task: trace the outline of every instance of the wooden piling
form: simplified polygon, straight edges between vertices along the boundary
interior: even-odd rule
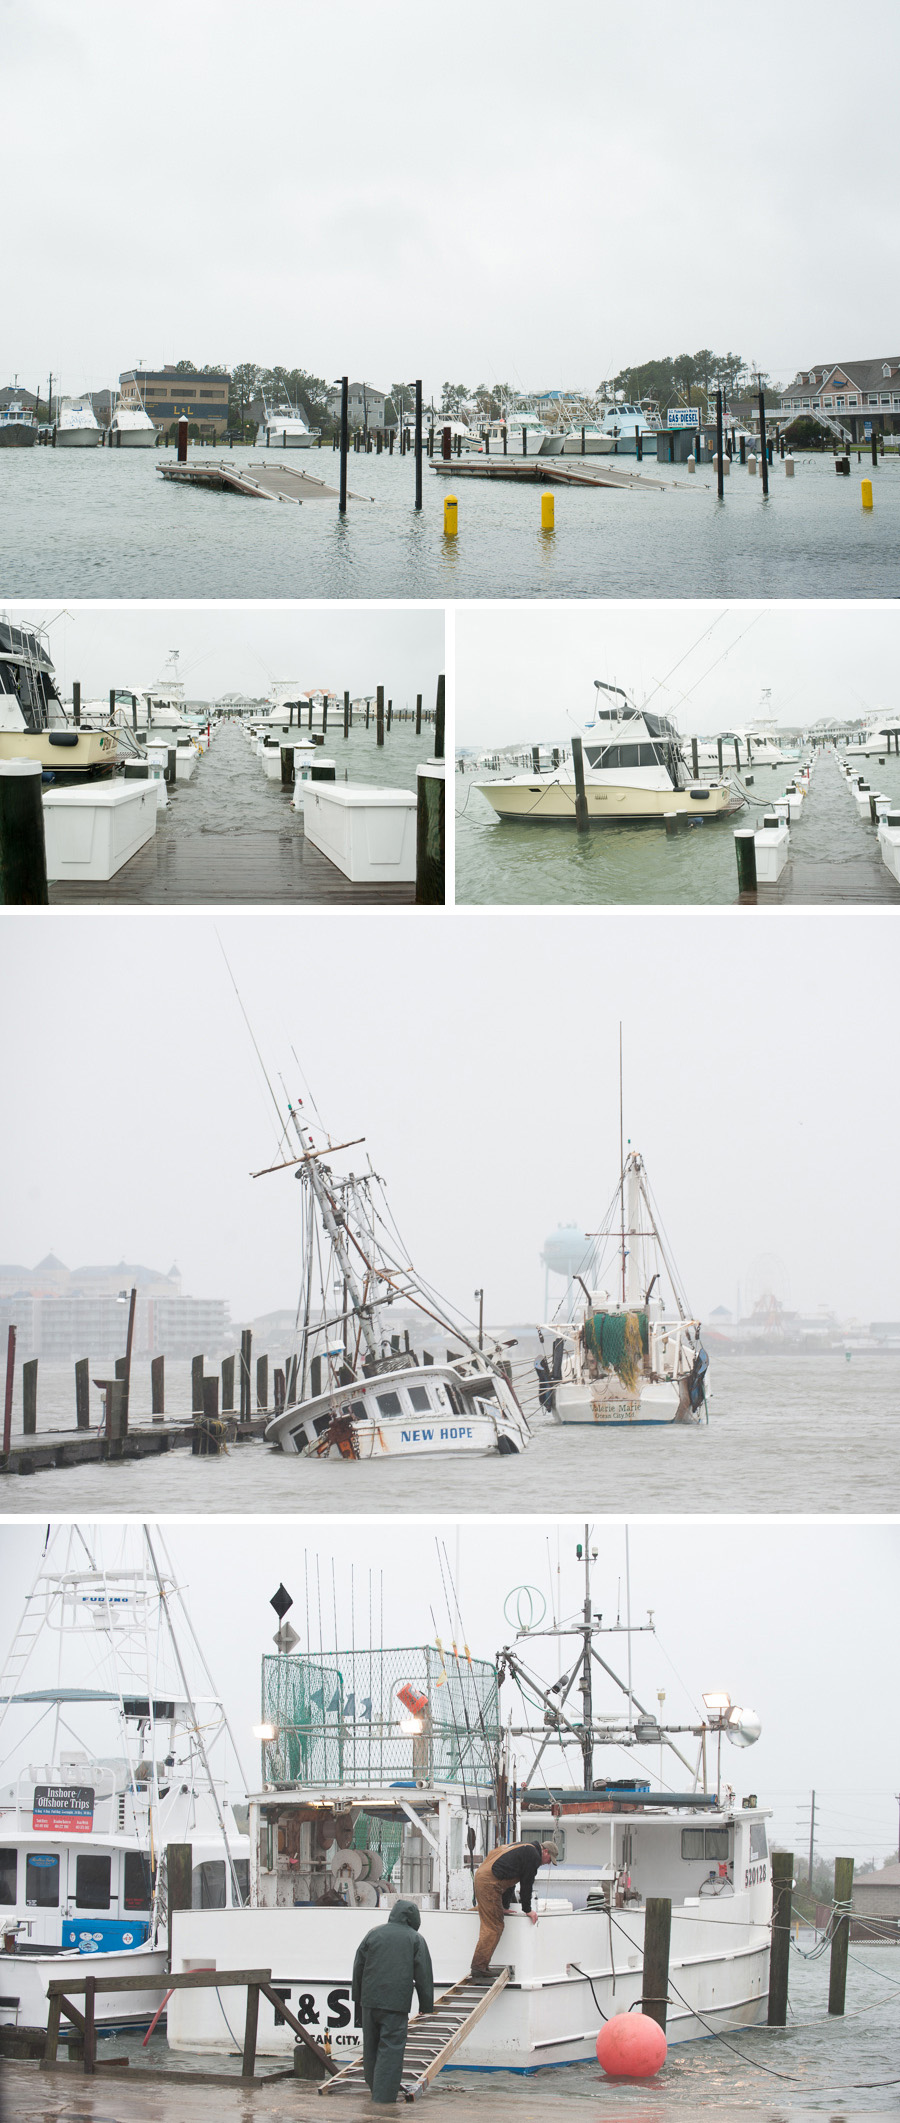
[[[576,831],[581,832],[589,831],[589,816],[585,788],[582,740],[578,736],[572,739],[572,753],[576,792],[575,811]]]
[[[850,1908],[852,1901],[854,1862],[852,1858],[837,1857],[835,1861],[834,1900],[836,1914],[831,1949],[828,2010],[830,2016],[844,2016],[850,1930]]]
[[[347,463],[349,443],[349,379],[345,375],[341,380],[340,449],[340,477],[339,512],[342,516],[346,514],[347,504]]]
[[[280,750],[281,780],[282,787],[293,787],[295,777],[294,758],[294,750],[292,745],[281,745]]]
[[[186,416],[182,415],[179,419],[177,426],[177,463],[186,465],[187,459],[188,437],[188,422]]]
[[[670,1938],[672,1899],[660,1897],[647,1897],[645,1908],[643,1969],[641,2011],[665,2030],[667,2016]]]
[[[444,905],[445,901],[445,785],[443,761],[420,765],[417,771],[416,860],[416,904]]]
[[[692,765],[693,777],[696,782],[699,778],[698,742],[696,738],[692,738],[691,743]]]
[[[383,747],[384,743],[384,687],[380,685],[377,689],[376,702],[376,742],[378,747]]]
[[[95,2013],[96,1977],[87,1976],[85,1986],[83,2040],[83,2071],[85,2075],[94,2075],[96,2071],[96,2026]]]
[[[393,716],[392,701],[389,697],[387,704],[386,731],[389,733],[391,729]]]
[[[31,1359],[24,1363],[22,1369],[23,1411],[23,1431],[25,1435],[35,1435],[37,1428],[37,1391],[38,1359]]]
[[[204,1356],[200,1354],[191,1359],[191,1405],[193,1414],[203,1413],[203,1403]]]
[[[247,1988],[245,2027],[241,2075],[242,2079],[254,2079],[259,2009],[259,1985],[251,1983]]]
[[[172,1956],[172,1918],[176,1912],[190,1909],[192,1905],[192,1845],[168,1843],[165,1848],[166,1880],[166,1903],[168,1922],[168,1956],[170,1967]]]
[[[73,681],[73,719],[76,726],[80,726],[81,718],[81,687],[79,681]]]
[[[415,733],[417,737],[421,734],[422,714],[422,695],[418,694],[416,700],[415,723]]]
[[[235,1360],[234,1354],[223,1358],[221,1369],[221,1406],[223,1411],[234,1411],[234,1394]]]
[[[0,904],[48,905],[48,895],[42,791],[42,771],[40,761],[22,758],[0,760]]]
[[[349,735],[350,721],[350,697],[349,690],[345,690],[343,703],[344,707],[344,723],[343,730],[344,740],[347,741]],[[393,435],[391,439],[393,442]]]
[[[421,379],[415,382],[415,511],[420,512],[422,508],[422,388]]]
[[[716,436],[717,466],[717,492],[719,500],[723,500],[724,496],[723,408],[723,395],[720,387],[716,392]]]
[[[719,778],[721,779],[723,775],[723,738],[717,737],[718,769]]]
[[[87,1430],[90,1426],[90,1391],[89,1358],[82,1358],[75,1362],[75,1380],[76,1426],[78,1430]]]
[[[434,758],[443,760],[445,756],[445,674],[438,675],[436,696]]]
[[[787,2018],[788,1986],[794,1857],[792,1853],[774,1851],[771,1857],[773,1904],[767,2019],[770,2026],[785,2026]]]
[[[239,1375],[240,1383],[240,1419],[242,1423],[250,1420],[251,1411],[250,1373],[252,1345],[252,1333],[250,1329],[244,1329],[241,1334],[240,1363]]]
[[[283,1409],[285,1405],[285,1375],[281,1369],[276,1368],[274,1372],[274,1412],[277,1416]]]
[[[769,459],[766,429],[765,396],[764,390],[761,386],[758,395],[758,400],[760,431],[760,466],[763,496],[768,496],[768,473]]]
[[[164,1381],[165,1360],[163,1355],[157,1355],[151,1359],[151,1408],[153,1421],[164,1421],[164,1404],[165,1400]]]
[[[268,1357],[264,1355],[257,1359],[256,1376],[256,1390],[257,1412],[268,1410]]]
[[[117,1378],[106,1385],[106,1430],[108,1455],[110,1459],[123,1458],[125,1441],[128,1431],[128,1409],[127,1386],[125,1378]]]

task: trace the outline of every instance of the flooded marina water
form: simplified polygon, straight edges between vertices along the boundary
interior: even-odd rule
[[[498,820],[470,774],[456,776],[456,896],[459,904],[531,905],[552,904],[734,905],[739,897],[733,831],[758,827],[764,812],[785,792],[793,767],[753,766],[752,805],[720,821],[698,822],[688,831],[669,839],[661,824],[608,826],[577,835],[573,827]],[[850,794],[831,755],[815,758],[809,795],[791,829],[791,858],[800,888],[801,871],[814,864],[817,896],[839,903],[843,885],[854,891],[861,869],[884,903],[900,903],[900,889],[881,861],[874,827]],[[873,788],[900,802],[900,760],[893,754],[881,764],[876,760],[854,762]]]
[[[424,467],[422,513],[415,514],[413,457],[350,455],[348,488],[356,497],[342,522],[334,498],[284,506],[178,487],[160,477],[156,465],[174,452],[39,450],[0,454],[0,568],[6,597],[44,596],[133,598],[566,597],[894,597],[900,568],[900,462],[852,463],[850,479],[836,477],[831,456],[799,457],[793,481],[776,462],[767,499],[758,480],[735,466],[719,504],[710,467],[695,474],[645,461],[643,473],[661,485],[627,491],[555,488],[555,530],[541,531],[541,487],[458,479],[459,536],[448,540],[443,534],[443,499],[449,482]],[[307,452],[310,471],[336,487],[339,457],[328,449]],[[875,480],[875,508],[861,510],[860,478]],[[251,449],[227,453],[235,462],[250,463],[260,455]],[[208,464],[216,453],[197,449],[190,456]]]
[[[536,1434],[526,1454],[466,1461],[348,1462],[285,1455],[257,1441],[235,1446],[216,1459],[198,1459],[182,1448],[153,1458],[0,1476],[0,1509],[16,1511],[304,1514],[540,1513],[589,1511],[592,1516],[645,1513],[832,1513],[900,1510],[900,1353],[761,1354],[712,1349],[709,1423],[597,1431],[556,1425],[537,1411],[532,1391],[528,1403]],[[40,1362],[37,1435],[62,1425],[74,1431],[74,1366]],[[166,1410],[186,1417],[190,1407],[190,1364],[172,1361],[166,1364]],[[134,1366],[131,1402],[134,1417],[150,1414],[149,1363]],[[21,1438],[21,1389],[17,1386],[12,1439]],[[91,1375],[107,1375],[108,1358],[92,1362]],[[100,1421],[100,1396],[92,1392],[92,1426]],[[283,1357],[270,1351],[270,1368]]]

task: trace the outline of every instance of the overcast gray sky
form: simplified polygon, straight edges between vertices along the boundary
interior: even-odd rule
[[[270,1075],[298,1087],[293,1047],[334,1141],[363,1136],[418,1269],[450,1300],[471,1311],[473,1289],[484,1285],[487,1318],[521,1322],[543,1315],[542,1240],[564,1220],[594,1231],[618,1180],[617,1022],[624,1021],[626,1136],[642,1153],[692,1306],[731,1305],[760,1254],[782,1256],[794,1306],[830,1303],[868,1319],[900,1318],[895,1203],[889,1181],[900,1155],[896,1062],[896,926],[891,912],[810,914],[556,913],[316,914],[69,913],[8,915],[0,927],[0,989],[17,1032],[0,1046],[0,1109],[5,1115],[0,1260],[34,1264],[52,1247],[68,1265],[125,1259],[165,1268],[177,1258],[188,1293],[225,1296],[246,1317],[297,1301],[299,1191],[285,1174],[249,1179],[276,1154],[277,1128],[215,935],[221,934]]]
[[[112,686],[141,691],[172,677],[171,650],[179,650],[178,671],[189,698],[212,699],[239,690],[254,696],[267,694],[274,678],[296,680],[300,686],[371,694],[380,682],[397,707],[415,705],[416,693],[423,692],[426,706],[433,706],[437,675],[444,667],[444,617],[442,608],[383,606],[368,609],[336,603],[320,605],[212,601],[172,605],[77,602],[66,607],[57,603],[15,603],[5,608],[16,622],[44,624],[60,690],[70,699],[73,679],[80,681],[83,699],[106,697]]]
[[[867,606],[863,625],[859,608],[838,604],[723,603],[710,601],[690,604],[667,602],[459,605],[456,609],[456,743],[477,749],[535,738],[568,740],[594,711],[594,679],[620,685],[637,703],[674,716],[683,735],[714,733],[767,718],[786,725],[807,725],[825,716],[865,717],[897,702],[897,618],[893,607]]]
[[[359,0],[270,0],[251,14],[235,0],[158,0],[150,15],[109,0],[4,0],[4,156],[22,203],[5,230],[7,283],[33,292],[7,308],[2,367],[32,389],[53,370],[67,390],[106,386],[134,362],[262,360],[386,384],[420,374],[431,392],[445,379],[590,387],[626,362],[703,346],[737,351],[786,381],[800,363],[896,351],[894,144],[898,25],[892,0],[869,0],[861,103],[850,100],[842,57],[847,21],[832,0],[813,12],[764,0],[749,17],[701,0],[685,16],[654,0],[625,15],[608,0],[565,0],[550,12],[536,0],[459,0],[450,14],[398,0],[374,13]],[[848,302],[848,273],[865,300]]]
[[[723,1747],[723,1771],[739,1795],[753,1791],[775,1810],[775,1833],[798,1853],[807,1846],[809,1790],[816,1788],[821,1852],[882,1860],[897,1849],[896,1767],[900,1734],[897,1690],[888,1684],[883,1629],[900,1596],[897,1525],[850,1523],[779,1525],[638,1523],[630,1531],[632,1622],[645,1622],[652,1607],[657,1633],[633,1636],[634,1691],[655,1712],[657,1690],[666,1690],[664,1716],[672,1723],[694,1721],[703,1690],[724,1689],[762,1718],[762,1737],[750,1753]],[[399,1549],[394,1527],[371,1521],[257,1521],[170,1524],[163,1530],[175,1572],[188,1589],[190,1613],[231,1717],[248,1780],[260,1775],[251,1729],[259,1716],[259,1655],[271,1651],[276,1621],[267,1601],[282,1579],[296,1604],[289,1618],[306,1645],[304,1582],[310,1587],[312,1649],[319,1650],[317,1559],[324,1648],[335,1648],[334,1604],[340,1649],[351,1641],[351,1565],[354,1641],[368,1644],[370,1588],[376,1644],[383,1600],[383,1643],[410,1646],[432,1640],[435,1625],[446,1646],[459,1634],[445,1602],[435,1541],[444,1542],[471,1653],[489,1659],[512,1635],[503,1605],[514,1588],[528,1583],[570,1619],[584,1595],[575,1550],[581,1524],[523,1520],[485,1523],[405,1522]],[[0,1535],[4,1654],[40,1556],[44,1526],[7,1526]],[[606,1521],[596,1532],[593,1602],[608,1624],[625,1615],[625,1544],[622,1524]],[[597,1774],[659,1769],[658,1749],[598,1759]],[[565,1669],[566,1646],[531,1644],[525,1658],[548,1681]],[[616,1671],[625,1674],[625,1638],[607,1635],[600,1648]],[[120,1532],[106,1526],[101,1549],[108,1568],[122,1555]],[[610,1684],[598,1692],[598,1711],[622,1710],[623,1701]],[[509,1686],[501,1698],[507,1718],[521,1707]],[[35,1760],[34,1741],[17,1749],[17,1760]],[[10,1731],[22,1735],[32,1716],[22,1711]]]

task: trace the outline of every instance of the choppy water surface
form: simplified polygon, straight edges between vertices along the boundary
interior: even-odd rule
[[[375,1463],[311,1461],[251,1441],[213,1459],[195,1459],[183,1448],[159,1458],[0,1477],[0,1510],[96,1512],[424,1513],[584,1512],[594,1515],[630,1513],[832,1513],[900,1510],[900,1355],[887,1353],[760,1355],[714,1351],[710,1369],[710,1424],[604,1431],[557,1427],[533,1409],[536,1435],[520,1457]],[[74,1366],[40,1364],[37,1430],[74,1426]],[[190,1365],[166,1362],[167,1407],[174,1415],[190,1409]],[[150,1412],[149,1365],[134,1366],[132,1413]],[[108,1358],[92,1362],[92,1375],[108,1375]],[[92,1422],[100,1421],[100,1398],[92,1395]],[[284,1352],[270,1352],[270,1369],[283,1362]],[[17,1386],[15,1422],[21,1424],[21,1398]]]
[[[885,459],[875,474],[875,508],[862,512],[859,479],[872,471],[864,460],[848,479],[836,477],[830,456],[798,458],[792,482],[777,464],[766,500],[759,480],[735,468],[720,505],[709,468],[692,478],[681,468],[642,467],[661,487],[626,491],[555,488],[555,531],[540,530],[541,488],[463,479],[449,481],[425,467],[423,512],[415,514],[413,457],[351,456],[348,486],[356,496],[342,522],[334,498],[283,505],[183,488],[162,479],[156,467],[164,452],[38,450],[0,453],[0,576],[4,596],[163,598],[458,597],[895,597],[900,565],[900,463]],[[459,496],[459,536],[449,541],[443,535],[443,501],[448,483]],[[313,473],[337,485],[338,457],[327,449],[303,459]],[[237,462],[250,462],[259,452],[228,452]],[[197,450],[197,459],[209,463],[214,452]]]
[[[590,2103],[594,2117],[632,2123],[661,2123],[672,2110],[738,2118],[751,2109],[759,2123],[782,2123],[799,2109],[846,2119],[856,2113],[896,2111],[900,2066],[900,1948],[851,1946],[845,2019],[827,2018],[828,1957],[805,1963],[796,1952],[791,1959],[789,2022],[784,2030],[743,2029],[723,2040],[714,2038],[673,2047],[660,2074],[650,2082],[613,2083],[593,2063],[545,2070],[526,2076],[497,2072],[488,2078],[450,2069],[438,2077],[428,2102],[466,2097],[490,2114],[492,2101],[518,2105],[533,2120],[550,2107],[563,2111],[573,2103]],[[136,2036],[102,2042],[101,2055],[128,2054],[136,2064],[151,2062],[169,2075],[198,2069],[235,2077],[235,2056],[169,2052],[163,2036],[155,2034],[145,2052]],[[121,2082],[104,2088],[103,2117],[124,2116]],[[304,2092],[296,2088],[289,2096],[295,2114]],[[261,2075],[272,2070],[269,2060],[262,2059]]]
[[[177,783],[168,793],[169,805],[158,817],[157,839],[174,835],[183,840],[192,833],[229,831],[277,831],[299,819],[290,806],[293,792],[267,777],[248,738],[235,723],[225,723],[213,729],[211,745],[203,754],[190,781]],[[331,718],[319,755],[335,761],[337,777],[381,787],[416,788],[416,765],[433,755],[434,727],[426,724],[416,739],[414,723],[393,722],[382,747],[377,746],[373,709],[368,733],[358,711],[346,742],[343,735],[343,717]],[[318,732],[322,725],[317,717],[313,728]]]
[[[738,893],[734,830],[758,827],[763,811],[785,792],[793,767],[753,766],[752,804],[727,819],[694,822],[690,830],[670,839],[661,824],[606,826],[578,835],[574,827],[498,820],[470,774],[456,776],[456,899],[460,904],[734,904]],[[798,876],[802,865],[815,864],[823,900],[840,903],[843,880],[862,865],[870,867],[874,889],[888,901],[900,899],[900,892],[881,862],[869,812],[861,813],[830,755],[821,754],[814,760],[810,791],[799,818],[791,825],[791,859]],[[900,762],[894,754],[888,759],[855,762],[873,788],[900,802]]]

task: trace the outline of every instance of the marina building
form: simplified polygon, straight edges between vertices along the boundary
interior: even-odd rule
[[[900,355],[873,358],[847,363],[822,362],[800,372],[781,394],[781,414],[790,421],[805,415],[814,418],[824,415],[848,430],[854,441],[873,432],[896,433],[900,424],[900,359]]]
[[[120,401],[124,410],[144,410],[163,433],[183,415],[198,428],[201,436],[220,436],[227,433],[230,374],[224,371],[192,371],[168,364],[160,371],[135,370],[123,372],[119,377]]]

